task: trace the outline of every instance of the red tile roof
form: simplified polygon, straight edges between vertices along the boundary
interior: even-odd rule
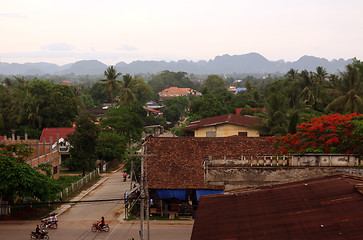
[[[57,140],[57,133],[59,138],[67,138],[67,135],[74,132],[75,130],[75,128],[44,128],[42,134],[40,138],[40,142],[42,142],[45,137],[46,141],[47,142],[51,141],[50,140],[51,135],[53,140],[52,144],[56,142]]]
[[[194,90],[190,88],[181,88],[175,87],[171,87],[166,89],[165,89],[158,93],[160,96],[160,94],[162,95],[167,94],[165,95],[174,94],[189,94]]]
[[[355,186],[363,183],[362,179],[356,180],[341,176],[332,176],[318,179],[313,179],[236,193],[201,197],[192,233],[191,240],[218,239],[241,239],[268,240],[310,239],[314,240],[327,239],[363,239],[363,196]]]
[[[192,130],[204,127],[219,125],[228,123],[231,124],[243,126],[248,126],[261,124],[259,120],[253,117],[249,116],[244,116],[233,114],[227,114],[227,115],[212,117],[199,120],[191,122],[189,125],[184,128],[185,131]]]
[[[250,138],[232,137],[226,138],[218,137],[208,138],[210,137],[196,138],[192,137],[186,138],[148,138],[146,146],[147,150],[147,154],[152,154],[156,156],[147,157],[148,184],[149,188],[160,189],[220,189],[220,186],[206,186],[204,183],[204,176],[203,161],[208,156],[239,155],[277,155],[277,151],[273,149],[271,144],[266,138]]]

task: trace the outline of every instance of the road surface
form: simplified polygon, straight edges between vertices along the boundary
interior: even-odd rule
[[[46,229],[51,240],[86,240],[90,239],[97,240],[113,240],[118,239],[127,240],[132,238],[139,239],[140,221],[124,221],[124,207],[123,200],[120,201],[106,202],[78,203],[73,205],[67,210],[58,216],[59,224],[59,228],[55,230],[53,229]],[[150,221],[150,239],[155,240],[185,240],[190,239],[193,225],[191,221]],[[122,182],[122,171],[103,175],[103,183],[83,197],[82,201],[86,200],[119,199],[123,198],[125,191],[130,188],[130,182]],[[38,221],[14,221],[0,222],[0,240],[5,239],[29,239],[30,232],[35,230],[36,225],[41,223]],[[106,221],[110,226],[110,230],[108,233],[104,232],[99,232],[95,233],[90,230],[93,223],[100,219],[103,215]],[[144,239],[147,239],[146,224],[145,225]]]

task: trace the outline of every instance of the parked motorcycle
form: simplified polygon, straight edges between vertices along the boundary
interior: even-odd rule
[[[41,229],[50,228],[56,229],[58,228],[58,224],[57,222],[59,221],[51,222],[50,222],[46,220],[42,220],[40,226]]]
[[[30,239],[34,240],[39,239],[49,240],[48,232],[44,232],[43,230],[43,234],[40,235],[35,232],[32,232],[30,235]]]
[[[108,224],[105,224],[102,228],[99,226],[99,222],[96,223],[95,222],[91,228],[91,231],[94,232],[101,231],[108,232],[110,228],[109,228]]]

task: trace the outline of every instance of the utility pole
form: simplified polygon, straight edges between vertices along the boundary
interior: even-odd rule
[[[142,146],[141,150],[141,154],[129,154],[129,156],[134,156],[141,157],[141,168],[140,189],[140,193],[141,197],[140,204],[140,230],[139,232],[140,236],[140,240],[144,240],[144,227],[145,207],[145,198],[147,198],[146,210],[147,228],[147,240],[150,240],[149,216],[150,215],[149,210],[149,196],[148,192],[147,175],[147,156],[156,156],[153,154],[145,154],[145,143],[143,143]]]

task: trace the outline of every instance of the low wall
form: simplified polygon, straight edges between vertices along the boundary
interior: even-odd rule
[[[325,176],[344,174],[353,175],[363,177],[363,168],[355,167],[213,167],[209,166],[205,171],[205,182],[209,185],[225,185],[225,191],[235,190],[236,189],[251,188],[263,186],[268,186],[276,184],[280,184]]]
[[[359,157],[355,155],[347,154],[304,154],[298,155],[300,154],[293,154],[291,160],[291,166],[338,166],[342,167],[349,166],[359,166]]]

